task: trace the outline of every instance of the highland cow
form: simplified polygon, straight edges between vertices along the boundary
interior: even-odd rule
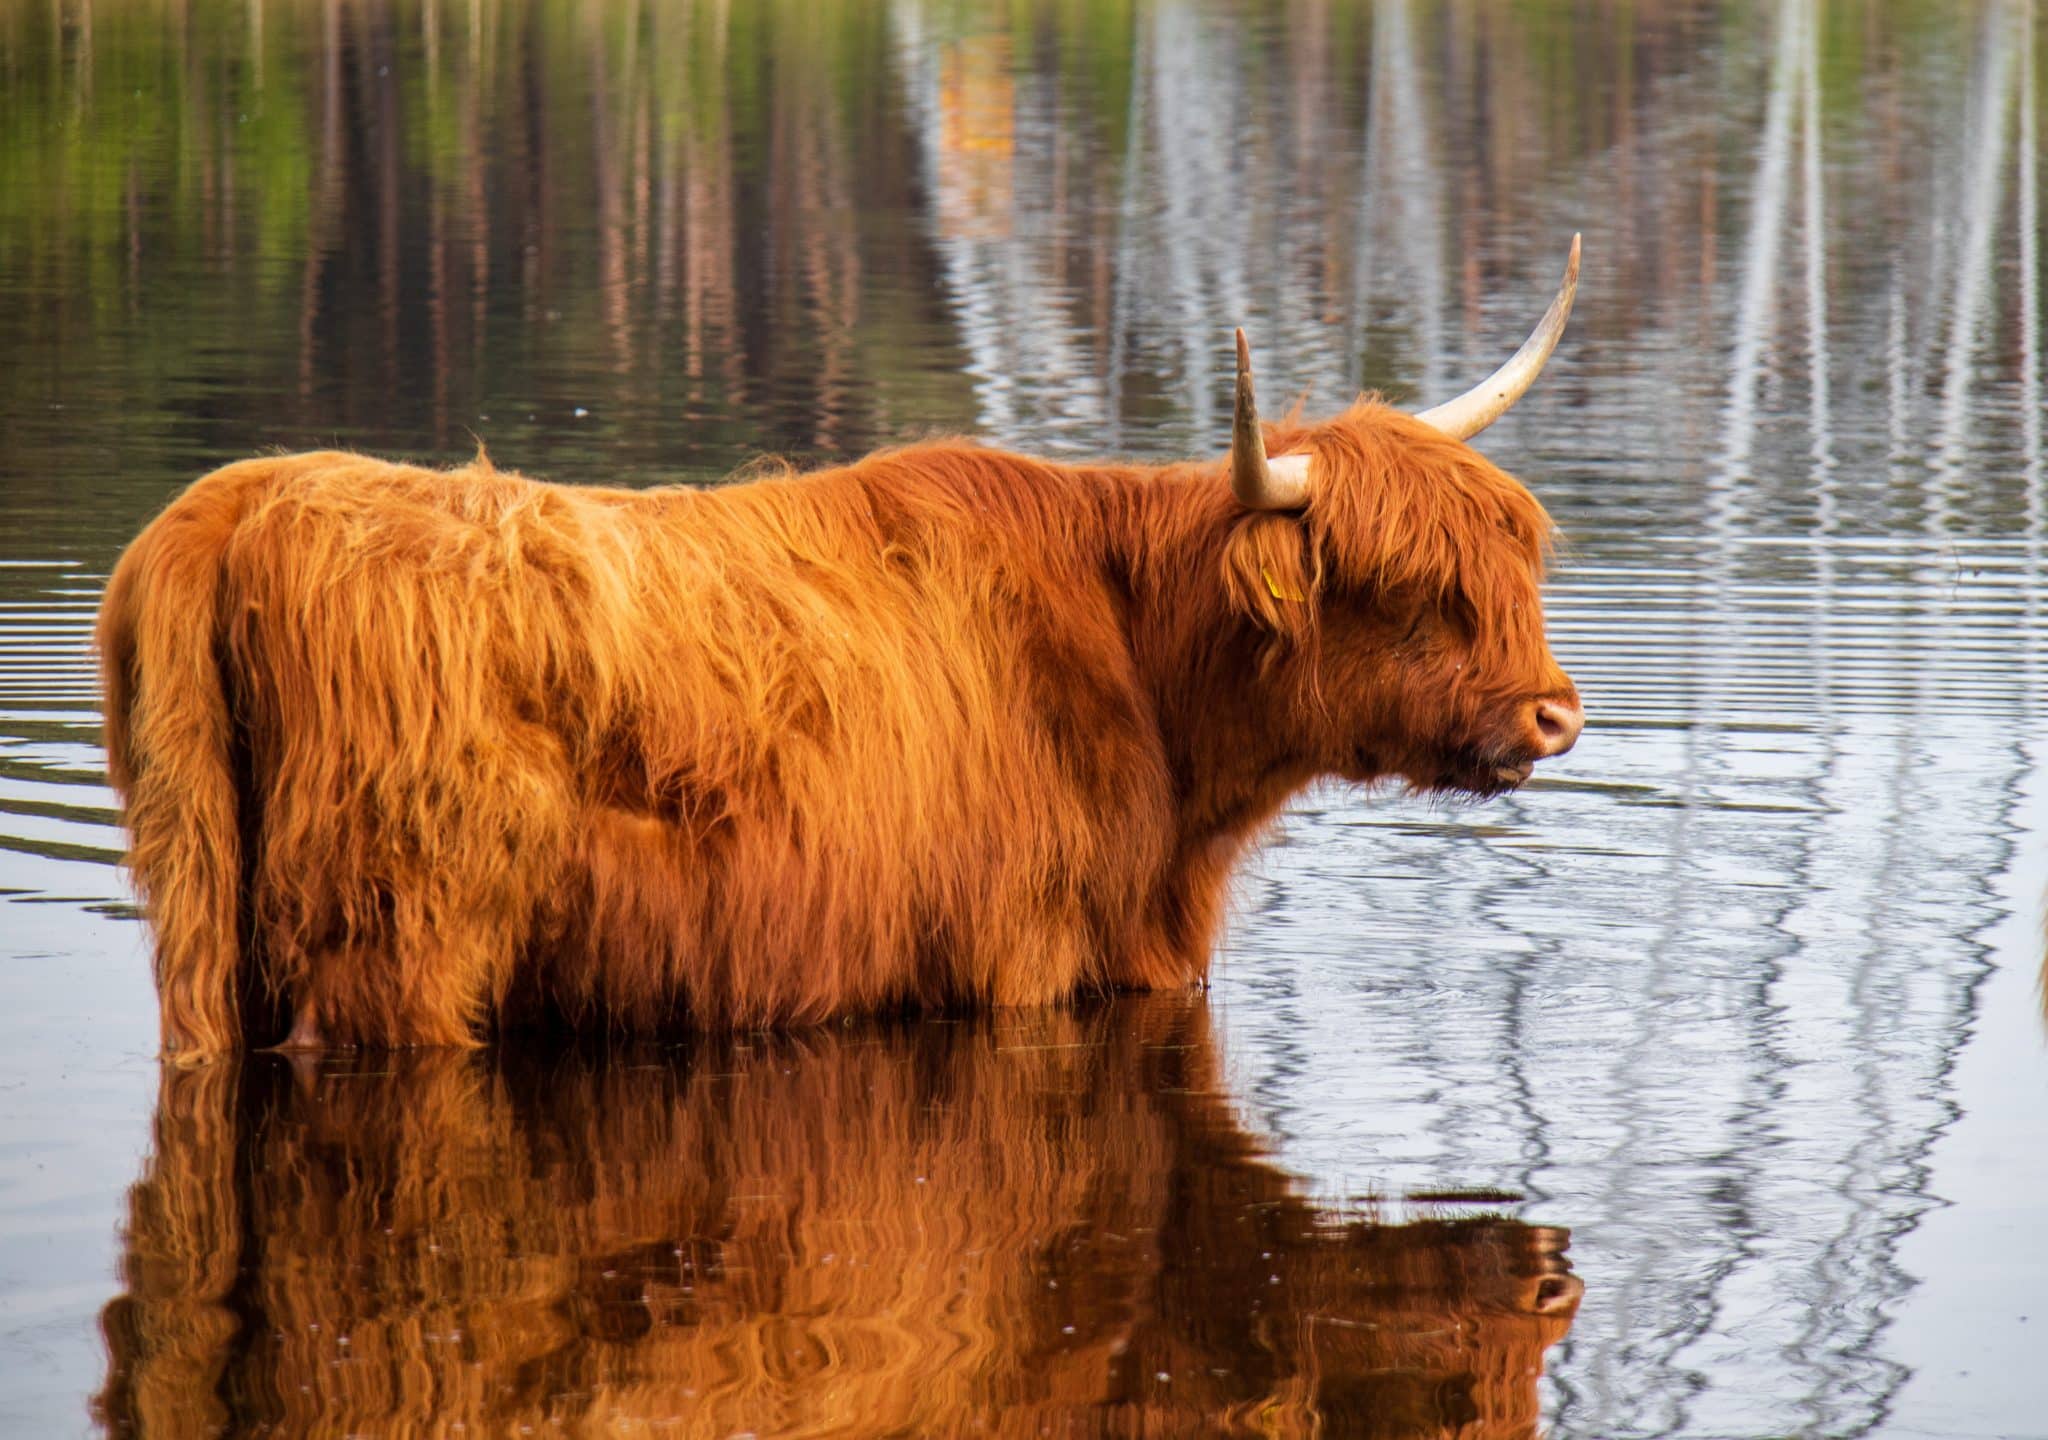
[[[131,869],[152,919],[165,1051],[188,1063],[254,1044],[465,1044],[536,1016],[632,1031],[793,1024],[902,1006],[1035,1005],[1082,992],[1188,986],[1204,978],[1232,864],[1290,796],[1320,776],[1486,795],[1510,789],[1579,734],[1580,702],[1544,639],[1539,588],[1551,523],[1531,493],[1464,443],[1525,391],[1560,336],[1577,280],[1577,240],[1560,294],[1518,356],[1469,394],[1413,417],[1364,400],[1324,424],[1259,424],[1243,332],[1231,455],[1165,466],[1054,463],[953,441],[918,444],[809,474],[777,472],[719,488],[599,489],[541,484],[478,461],[447,473],[333,452],[245,460],[195,482],[126,550],[99,616],[109,770],[127,805]]]

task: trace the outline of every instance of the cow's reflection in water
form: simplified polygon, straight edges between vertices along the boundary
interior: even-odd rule
[[[1088,1010],[1003,1014],[958,1024],[879,1025],[675,1049],[523,1056],[414,1051],[293,1065],[274,1056],[164,1075],[154,1156],[132,1195],[123,1295],[104,1314],[111,1370],[98,1407],[112,1432],[170,1436],[224,1433],[817,1435],[1126,1434],[1534,1435],[1541,1356],[1568,1328],[1580,1291],[1563,1258],[1565,1231],[1494,1219],[1381,1225],[1320,1215],[1265,1161],[1222,1099],[1208,1015],[1201,1001],[1157,996]]]

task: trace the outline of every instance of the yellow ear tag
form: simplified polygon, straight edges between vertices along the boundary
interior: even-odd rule
[[[1261,564],[1261,574],[1270,593],[1275,599],[1299,602],[1306,600],[1306,596],[1290,587],[1284,587],[1276,578],[1268,567]]]

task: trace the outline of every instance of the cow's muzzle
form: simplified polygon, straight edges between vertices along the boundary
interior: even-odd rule
[[[1540,737],[1539,758],[1550,758],[1563,754],[1573,747],[1584,726],[1583,708],[1576,698],[1566,699],[1549,698],[1533,702],[1533,718],[1535,730]]]

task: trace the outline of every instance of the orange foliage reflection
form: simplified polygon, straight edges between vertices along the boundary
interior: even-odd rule
[[[599,1056],[396,1052],[298,1070],[270,1055],[163,1076],[154,1155],[132,1194],[122,1295],[103,1314],[111,1368],[96,1410],[112,1433],[168,1436],[237,1433],[733,1435],[1181,1434],[1534,1436],[1541,1355],[1567,1330],[1579,1299],[1561,1230],[1490,1219],[1385,1225],[1318,1214],[1259,1153],[1221,1099],[1206,1007],[1195,999],[1153,996],[1092,1010],[1003,1014],[959,1024],[886,1025]]]

